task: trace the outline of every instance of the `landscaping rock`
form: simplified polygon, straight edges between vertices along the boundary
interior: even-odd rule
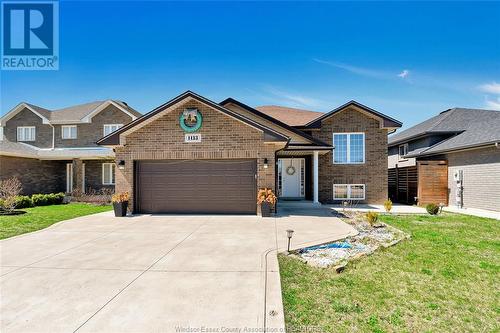
[[[347,238],[343,240],[320,246],[316,246],[302,249],[297,252],[297,256],[302,260],[313,266],[320,267],[333,267],[339,274],[344,270],[348,262],[373,253],[380,247],[386,248],[392,246],[409,237],[409,235],[395,228],[380,222],[372,226],[364,220],[363,215],[352,215],[344,220],[358,230],[359,234]]]

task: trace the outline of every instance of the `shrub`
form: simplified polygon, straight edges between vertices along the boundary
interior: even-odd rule
[[[64,193],[50,193],[52,194],[47,194],[47,197],[49,204],[54,205],[58,205],[63,203],[65,195]]]
[[[378,220],[379,214],[376,212],[370,211],[365,215],[367,220],[370,225],[374,225]]]
[[[28,196],[16,196],[15,199],[15,207],[16,209],[29,208],[34,206],[33,200]]]
[[[437,215],[439,212],[439,206],[433,203],[429,203],[431,204],[427,204],[426,207],[427,212],[432,215]]]
[[[392,208],[392,204],[393,204],[391,200],[389,199],[384,202],[384,207],[386,211],[386,212],[390,212]]]
[[[33,194],[32,197],[33,202],[35,206],[46,206],[50,204],[48,196],[45,194]]]
[[[82,202],[89,203],[97,205],[106,205],[111,203],[111,198],[114,192],[114,189],[104,188],[100,189],[102,190],[97,191],[93,189],[89,188],[84,194],[82,191],[73,191],[71,197],[71,201],[76,202]]]
[[[22,189],[22,184],[17,178],[13,177],[8,179],[2,180],[0,182],[0,198],[2,201],[2,209],[10,212],[15,209],[16,198],[20,193]]]

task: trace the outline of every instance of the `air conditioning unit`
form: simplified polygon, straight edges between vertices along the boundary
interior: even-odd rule
[[[454,180],[457,182],[459,182],[463,180],[463,171],[461,170],[455,170],[453,176]]]

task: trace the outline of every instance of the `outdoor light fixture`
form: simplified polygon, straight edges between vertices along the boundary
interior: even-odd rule
[[[125,169],[125,162],[124,160],[120,160],[118,163],[118,168],[121,170]]]
[[[290,244],[292,236],[294,232],[294,230],[288,229],[287,231],[286,229],[288,241],[287,251],[289,254],[290,250]]]
[[[264,158],[264,166],[263,164],[264,169],[267,169],[268,167],[268,159],[266,158]]]

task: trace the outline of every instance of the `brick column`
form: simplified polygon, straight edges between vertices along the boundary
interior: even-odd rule
[[[73,159],[72,163],[73,167],[73,191],[77,191],[81,193],[83,193],[83,187],[82,189],[83,181],[83,161],[79,159]]]

